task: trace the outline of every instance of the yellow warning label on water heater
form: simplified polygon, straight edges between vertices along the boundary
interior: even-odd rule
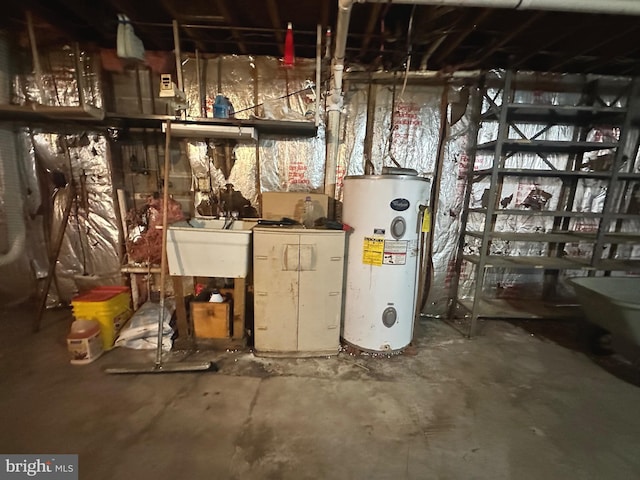
[[[384,237],[364,237],[362,262],[369,265],[380,266],[383,264],[384,250]]]
[[[431,215],[429,210],[425,209],[423,216],[422,223],[422,227],[421,231],[427,233],[430,231],[431,221]]]

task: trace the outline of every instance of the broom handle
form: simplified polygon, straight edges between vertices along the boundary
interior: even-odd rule
[[[155,367],[161,366],[162,360],[162,347],[163,329],[165,313],[165,288],[167,264],[167,254],[166,250],[168,229],[167,227],[168,215],[169,189],[170,150],[171,132],[171,121],[167,119],[166,126],[165,155],[164,162],[163,184],[162,225],[161,259],[160,284],[160,309],[157,345]]]

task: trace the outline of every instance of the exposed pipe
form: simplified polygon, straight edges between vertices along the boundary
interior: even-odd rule
[[[21,188],[22,183],[20,179],[14,132],[10,129],[5,127],[0,129],[0,176],[2,183],[2,196],[0,200],[4,205],[9,249],[0,256],[0,267],[10,264],[22,256],[26,245],[26,230],[23,199]],[[0,104],[10,104],[10,79],[8,38],[4,32],[0,32]]]
[[[351,11],[354,0],[338,0],[338,15],[335,42],[335,47],[332,67],[331,92],[327,99],[327,123],[326,138],[327,146],[325,170],[325,193],[331,197],[335,197],[337,163],[339,148],[339,137],[340,115],[343,104],[342,84],[343,80],[344,60]]]
[[[196,49],[195,52],[196,71],[197,85],[197,89],[199,108],[199,116],[202,118],[206,118],[206,96],[203,88],[201,62],[200,56],[199,49]]]
[[[2,128],[0,132],[0,169],[3,186],[3,196],[9,246],[9,250],[0,256],[0,267],[11,264],[23,255],[26,243],[26,231],[23,207],[23,195],[21,191],[21,182],[18,167],[14,134],[10,129]]]
[[[74,48],[74,57],[75,73],[78,92],[79,98],[79,105],[83,110],[86,104],[85,89],[85,79],[84,74],[83,63],[81,57],[82,54],[79,43],[75,41]],[[138,82],[139,80],[138,69],[136,69],[136,76]]]
[[[184,91],[184,83],[182,65],[181,50],[180,45],[179,26],[177,20],[173,20],[172,23],[173,29],[174,47],[175,61],[176,65],[177,85],[178,89],[182,92]]]
[[[410,4],[419,4],[436,6],[467,7],[501,8],[517,10],[540,10],[607,14],[624,15],[640,15],[640,3],[636,0],[552,0],[357,0],[358,3],[387,3]]]
[[[319,126],[320,118],[320,105],[319,101],[320,97],[321,79],[321,72],[322,60],[321,56],[322,52],[322,27],[319,23],[317,26],[316,41],[316,67],[315,90],[315,123],[316,127]]]
[[[336,172],[339,147],[339,136],[340,114],[343,103],[342,87],[344,67],[344,59],[351,12],[354,3],[382,3],[415,4],[438,6],[500,8],[519,10],[539,10],[627,15],[640,15],[640,1],[636,0],[530,0],[338,0],[338,17],[335,38],[335,48],[332,64],[332,76],[331,91],[327,101],[327,144],[325,174],[325,194],[335,197]]]
[[[30,11],[26,12],[27,27],[32,57],[34,76],[37,89],[38,97],[37,101],[43,104],[45,103],[44,98],[44,91],[42,81],[43,78],[41,65],[37,45],[34,26],[33,23],[33,19]]]

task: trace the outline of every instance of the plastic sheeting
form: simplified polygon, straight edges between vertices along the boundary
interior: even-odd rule
[[[398,85],[395,95],[393,85],[374,85],[370,94],[375,96],[375,105],[372,143],[371,164],[374,173],[379,174],[384,166],[398,166],[415,169],[423,176],[432,176],[438,149],[440,121],[440,101],[443,88],[438,86],[407,86],[402,95]],[[342,178],[346,175],[359,175],[365,173],[364,156],[364,142],[366,131],[368,85],[351,85],[345,100],[347,112],[344,129],[341,136],[344,144],[340,148],[337,195],[341,199]]]
[[[63,136],[55,134],[35,133],[33,139],[36,157],[50,171],[64,172],[67,182],[75,184],[75,196],[56,268],[58,295],[61,300],[68,301],[78,292],[100,285],[119,284],[121,280],[120,273],[120,249],[118,221],[115,214],[114,197],[111,174],[108,158],[108,144],[104,136],[93,133]],[[55,195],[54,200],[53,224],[57,229],[61,222],[66,203],[64,195]]]
[[[385,85],[372,84],[371,94],[375,96],[375,116],[370,169],[379,174],[382,167],[396,165],[414,169],[423,174],[432,175],[438,146],[442,87],[422,86],[408,86],[403,95],[397,85],[394,99],[392,81]],[[455,273],[455,260],[470,154],[469,147],[475,134],[472,107],[477,90],[469,100],[467,108],[460,120],[450,126],[444,145],[444,154],[437,205],[433,206],[435,213],[435,227],[433,232],[432,271],[431,287],[424,313],[438,315],[446,314],[451,281]],[[341,198],[342,178],[347,175],[356,175],[365,173],[365,141],[369,86],[364,84],[350,84],[345,97],[346,116],[340,135],[340,152],[338,162],[337,198]],[[509,208],[535,208],[556,209],[562,184],[553,178],[508,178],[504,183],[502,198]],[[538,296],[542,293],[543,273],[538,271],[504,271],[493,269],[486,283],[489,293],[500,293],[527,284],[526,294]],[[497,230],[519,232],[547,231],[552,227],[553,218],[522,215],[498,216]],[[606,186],[602,180],[580,180],[577,193],[583,211],[601,212]],[[581,98],[578,93],[560,92],[550,93],[533,90],[528,92],[518,92],[514,100],[521,103],[576,104]],[[493,254],[535,255],[546,254],[540,244],[493,241]],[[507,168],[551,168],[536,154],[519,154],[507,159]],[[571,126],[551,127],[538,138],[549,140],[570,140],[576,133]],[[489,178],[472,185],[471,207],[481,207],[483,194],[489,186]],[[474,282],[471,265],[465,264],[460,276],[462,296],[471,293]],[[616,131],[594,128],[589,135],[590,141],[606,141],[620,134]],[[569,228],[580,231],[595,231],[598,226],[596,220],[574,219]],[[484,124],[478,138],[478,143],[496,140],[497,124]],[[629,245],[617,248],[618,258],[640,258],[640,246]],[[531,80],[563,82],[574,81],[563,76],[532,74]],[[587,256],[592,252],[588,244],[567,245],[572,254]],[[548,155],[547,162],[557,168],[564,168],[568,155]],[[632,206],[640,194],[640,187],[632,185],[626,192],[625,202]],[[468,229],[482,230],[484,215],[470,214]],[[598,151],[584,158],[592,166],[606,159],[607,151]],[[517,125],[528,138],[535,135],[544,125]],[[478,154],[475,169],[491,167],[492,156]],[[640,220],[626,220],[621,231],[638,231]],[[502,101],[501,92],[496,89],[493,93],[494,102],[499,106]],[[466,253],[477,251],[479,243],[470,242],[466,247]],[[513,128],[510,133],[511,138],[520,138]],[[482,111],[490,107],[485,100]],[[616,96],[612,95],[609,101],[616,101]],[[566,272],[570,276],[578,272]]]
[[[231,102],[236,118],[243,119],[254,117],[281,120],[313,120],[315,115],[315,60],[307,59],[298,59],[294,68],[283,68],[279,59],[272,57],[260,57],[231,55],[215,57],[203,56],[200,60],[201,79],[198,83],[196,57],[186,57],[183,68],[185,92],[189,104],[187,115],[192,118],[205,117],[213,117],[213,106],[218,93],[226,96]]]
[[[2,146],[5,153],[10,153],[3,160],[17,162],[18,175],[20,180],[18,185],[14,185],[22,194],[22,198],[8,198],[3,180],[8,178],[0,161],[0,254],[8,250],[7,204],[11,202],[22,200],[26,238],[23,252],[16,260],[0,268],[0,276],[11,279],[11,282],[0,282],[0,303],[5,304],[19,303],[31,297],[36,289],[36,280],[46,274],[47,259],[41,218],[36,215],[41,203],[40,192],[34,162],[23,161],[24,154],[29,151],[30,142],[20,142],[21,137],[16,138],[12,128],[3,128],[0,132],[3,139]],[[9,103],[11,96],[11,88],[9,34],[0,31],[0,103]]]
[[[190,141],[187,152],[192,169],[196,211],[201,215],[220,213],[219,194],[229,183],[259,211],[259,193],[263,191],[322,191],[324,184],[324,159],[325,155],[324,130],[320,125],[318,135],[313,138],[260,135],[258,144],[230,142],[230,153],[225,142]],[[184,65],[185,90],[189,105],[187,113],[190,117],[212,117],[216,94],[221,94],[229,98],[237,119],[260,118],[291,121],[313,121],[315,117],[315,60],[298,59],[294,68],[283,68],[279,59],[268,57],[235,56],[205,57],[200,59],[200,83],[197,79],[196,58],[188,57]],[[255,175],[260,174],[259,184]]]
[[[258,202],[258,194],[256,186],[257,165],[256,150],[255,144],[229,142],[231,143],[220,142],[188,141],[187,146],[187,154],[191,166],[193,178],[193,189],[195,193],[195,207],[199,216],[216,216],[224,214],[224,206],[221,197],[228,184],[233,185],[233,189],[238,192],[257,210]],[[240,212],[243,217],[248,215]]]
[[[336,194],[341,199],[343,176],[364,173],[366,124],[369,92],[376,97],[370,169],[379,174],[384,165],[414,168],[423,175],[432,176],[439,142],[441,86],[408,85],[403,92],[399,80],[394,91],[393,84],[348,83],[340,134]],[[196,205],[213,199],[229,182],[257,209],[260,191],[322,191],[324,185],[325,127],[320,124],[316,138],[261,136],[257,144],[247,143],[230,144],[230,153],[223,142],[188,142],[187,153],[192,169]],[[228,56],[201,59],[199,83],[196,77],[195,57],[191,56],[184,63],[185,91],[189,102],[188,117],[213,116],[213,103],[218,92],[229,98],[239,119],[256,117],[280,120],[313,120],[315,113],[315,61],[299,59],[293,69],[282,68],[278,59],[270,57]],[[112,197],[107,144],[103,137],[90,134],[88,143],[81,137],[67,137],[71,155],[71,172],[77,184],[84,183],[84,192],[72,213],[58,269],[62,297],[67,298],[85,282],[97,279],[102,283],[119,278],[118,233]],[[460,226],[460,216],[469,158],[472,113],[468,107],[461,119],[451,126],[444,145],[444,154],[433,236],[433,279],[426,313],[441,314],[445,312]],[[37,101],[51,105],[78,105],[74,60],[70,49],[49,53],[41,97],[32,76],[15,77],[14,94],[16,104]],[[528,179],[506,181],[502,195],[511,209],[528,202],[546,201],[544,208],[551,209],[557,205],[560,185],[552,179]],[[40,161],[50,170],[68,171],[68,162],[55,135],[36,134],[34,139]],[[578,191],[585,211],[602,210],[603,182],[596,180],[582,180]],[[501,217],[497,228],[507,231],[532,231],[549,228],[548,220],[525,216]],[[82,64],[88,102],[99,107],[102,101],[99,80],[91,58],[83,54]],[[569,93],[550,94],[533,91],[519,94],[515,101],[538,103],[569,104],[578,102],[578,95]],[[509,159],[508,166],[514,168],[549,168],[541,159],[532,155],[517,155]],[[540,275],[510,277],[498,271],[488,284],[507,286],[523,280],[541,284]],[[537,254],[536,245],[511,245],[494,242],[494,252]],[[574,134],[572,127],[553,127],[541,137],[552,140],[570,139]],[[471,206],[480,206],[487,182],[473,185]],[[494,126],[481,129],[480,142],[494,139],[498,128]],[[640,256],[640,247],[632,245],[619,248],[618,255]],[[638,188],[631,188],[624,196],[628,205],[638,204]],[[469,291],[474,281],[466,269],[461,276],[463,290]],[[568,157],[555,154],[547,159],[552,165],[563,166]],[[617,132],[593,130],[593,139],[616,136]],[[598,226],[583,220],[571,228],[586,230],[593,229]],[[638,231],[638,221],[630,220],[622,226],[623,230]],[[477,156],[476,168],[489,166],[490,157]],[[473,215],[469,218],[470,228],[481,228],[482,219]],[[521,130],[531,136],[536,126],[522,125]],[[573,245],[579,254],[589,255],[582,245]],[[32,161],[23,174],[31,180]],[[501,95],[495,91],[495,103],[501,104]],[[57,218],[62,214],[57,205]],[[35,197],[29,208],[37,203]]]
[[[51,174],[49,179],[52,183],[54,174],[75,185],[75,198],[56,266],[56,279],[51,290],[50,303],[55,303],[59,300],[69,301],[78,291],[102,284],[120,283],[119,266],[119,231],[113,203],[112,182],[108,159],[108,146],[105,137],[90,132],[62,137],[54,134],[36,133],[26,130],[19,135],[22,176],[25,183],[26,208],[31,216],[27,226],[30,250],[25,257],[26,264],[17,278],[31,278],[31,284],[27,296],[36,293],[36,279],[46,278],[48,266],[48,243],[51,249],[54,238],[46,240],[44,236],[44,219],[37,213],[42,203],[45,212],[51,208],[51,231],[55,232],[62,222],[67,196],[64,189],[57,189],[51,198],[46,198],[38,180],[37,165]],[[76,107],[81,105],[79,89],[81,84],[85,104],[101,109],[103,103],[99,59],[83,50],[76,59],[75,49],[68,46],[54,49],[40,49],[42,76],[36,79],[33,73],[19,73],[13,77],[12,103],[22,105],[34,103],[50,106]]]
[[[448,135],[444,144],[444,157],[439,181],[440,185],[437,205],[432,206],[435,218],[434,230],[432,234],[433,243],[432,256],[432,270],[431,285],[423,312],[432,315],[441,315],[446,313],[451,284],[455,270],[455,260],[461,224],[460,220],[463,207],[463,196],[466,185],[466,174],[470,166],[468,149],[471,136],[476,131],[472,123],[473,114],[472,109],[473,101],[471,94],[466,110],[460,119],[449,127]],[[449,119],[451,111],[449,107]]]
[[[21,74],[14,77],[13,84],[13,96],[12,103],[21,105],[35,103],[51,106],[62,106],[71,107],[80,105],[80,100],[78,86],[78,78],[74,50],[67,46],[59,49],[40,52],[41,62],[43,70],[40,82],[36,81],[35,75],[31,74],[25,75]],[[83,91],[86,104],[99,108],[103,105],[99,63],[99,59],[85,51],[81,51],[79,62],[80,73],[84,87]]]
[[[260,140],[261,191],[312,192],[323,192],[324,184],[325,152],[325,129],[320,125],[316,138],[304,139],[266,137]]]

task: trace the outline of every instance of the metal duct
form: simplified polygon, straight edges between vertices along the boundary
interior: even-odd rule
[[[10,129],[0,128],[0,170],[2,181],[2,191],[0,197],[4,202],[3,208],[6,216],[9,250],[0,256],[0,267],[10,264],[20,257],[24,251],[26,242],[26,229],[23,208],[23,198],[20,186],[21,182],[18,167],[14,133]],[[8,104],[10,99],[9,45],[5,32],[0,35],[0,104]]]
[[[26,240],[26,230],[23,209],[23,199],[20,187],[21,183],[18,169],[14,135],[12,131],[2,127],[0,131],[0,172],[2,172],[3,184],[2,197],[4,201],[4,209],[6,218],[9,250],[0,257],[0,267],[10,264],[20,257],[24,251]]]

